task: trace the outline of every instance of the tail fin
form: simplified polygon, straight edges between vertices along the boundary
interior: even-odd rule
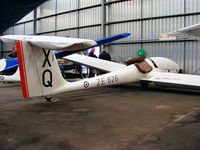
[[[52,51],[35,46],[31,44],[26,41],[17,41],[16,44],[18,59],[20,72],[22,87],[23,94],[24,98],[27,98],[36,96],[40,96],[51,95],[52,92],[67,82],[62,76],[54,53]]]

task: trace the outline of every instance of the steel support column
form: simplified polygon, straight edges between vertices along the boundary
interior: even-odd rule
[[[101,38],[105,38],[106,36],[106,25],[105,27],[106,21],[106,8],[105,4],[106,0],[101,0]],[[105,47],[103,46],[103,44],[101,48]]]
[[[80,10],[79,11],[80,7],[80,0],[78,0],[77,3],[77,28],[78,26],[77,31],[77,38],[81,37],[80,36],[79,30],[80,22],[80,14],[79,16]]]
[[[33,13],[33,34],[36,35],[37,33],[37,8],[36,8]]]

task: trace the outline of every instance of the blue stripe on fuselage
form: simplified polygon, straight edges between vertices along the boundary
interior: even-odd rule
[[[18,59],[16,58],[12,59],[8,59],[4,61],[6,61],[6,67],[3,69],[8,69],[17,65],[18,65]]]

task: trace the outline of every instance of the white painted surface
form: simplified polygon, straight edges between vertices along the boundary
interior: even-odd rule
[[[77,63],[78,63],[88,66],[102,70],[107,71],[105,72],[110,72],[120,69],[124,67],[126,67],[126,65],[113,62],[100,59],[95,58],[82,55],[77,54],[73,54],[65,57],[63,58]]]
[[[15,44],[16,41],[26,41],[32,44],[33,45],[46,49],[57,50],[67,50],[65,51],[72,50],[77,50],[91,47],[97,44],[95,41],[86,39],[72,38],[61,37],[53,36],[39,36],[15,35],[6,35],[0,37],[1,40],[6,43]]]
[[[200,40],[200,23],[193,25],[183,28],[182,28],[177,31],[171,32],[167,34],[171,35],[180,36],[192,39]]]
[[[0,71],[4,70],[6,66],[6,61],[5,60],[7,59],[0,59]]]

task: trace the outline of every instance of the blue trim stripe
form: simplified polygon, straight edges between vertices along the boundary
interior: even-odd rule
[[[4,61],[6,61],[6,67],[3,69],[6,69],[4,70],[9,69],[13,67],[18,66],[18,59],[16,58],[12,59],[8,59]]]

